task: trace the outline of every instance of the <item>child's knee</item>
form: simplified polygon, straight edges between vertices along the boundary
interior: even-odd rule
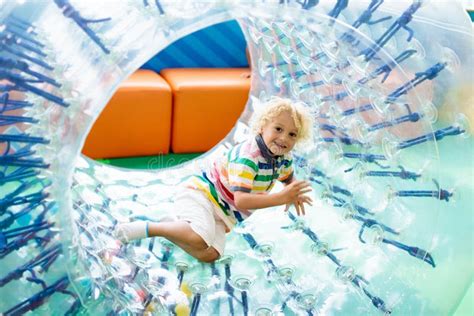
[[[198,234],[194,232],[190,235],[191,237],[191,242],[194,248],[197,250],[205,251],[208,247],[208,246],[204,239]]]
[[[219,259],[220,255],[216,250],[215,248],[211,247],[208,248],[200,253],[198,260],[208,263],[211,263]]]

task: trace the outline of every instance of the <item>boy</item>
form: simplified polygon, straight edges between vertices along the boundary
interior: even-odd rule
[[[225,155],[214,161],[210,170],[199,175],[193,176],[187,182],[186,189],[176,197],[177,220],[154,222],[138,221],[118,225],[115,234],[124,242],[141,238],[158,236],[166,238],[200,261],[213,262],[223,254],[225,243],[225,234],[231,230],[236,223],[245,220],[256,209],[271,207],[286,204],[285,212],[292,203],[295,207],[298,215],[305,215],[304,203],[311,205],[312,199],[304,194],[311,191],[310,184],[305,181],[297,181],[293,175],[291,151],[298,142],[309,139],[311,135],[312,123],[311,117],[305,108],[286,99],[274,98],[269,101],[264,110],[251,125],[255,134],[252,138],[235,146]],[[268,194],[274,185],[276,179],[287,185],[281,192]]]

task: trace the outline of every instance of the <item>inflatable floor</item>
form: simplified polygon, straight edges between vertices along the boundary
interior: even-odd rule
[[[128,0],[124,1],[34,0],[1,2],[0,13],[0,312],[6,315],[32,314],[37,315],[374,315],[444,315],[453,313],[472,282],[473,141],[472,137],[473,99],[473,28],[470,20],[459,4],[449,1],[351,1],[345,0],[211,1]],[[230,134],[211,151],[187,164],[168,169],[134,171],[103,165],[79,155],[87,133],[118,85],[141,65],[177,39],[207,26],[236,19],[244,33],[251,57],[252,85],[246,109]],[[303,218],[279,208],[259,210],[227,236],[226,255],[213,264],[201,264],[167,241],[155,238],[124,245],[111,235],[116,223],[141,218],[153,219],[174,211],[173,200],[176,186],[188,176],[201,171],[212,158],[249,136],[248,121],[274,95],[303,101],[315,118],[313,143],[294,153],[298,177],[312,182],[315,203]]]

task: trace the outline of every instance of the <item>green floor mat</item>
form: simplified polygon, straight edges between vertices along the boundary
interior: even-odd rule
[[[123,168],[138,169],[161,169],[175,166],[181,164],[185,162],[193,159],[201,155],[203,153],[192,153],[190,154],[173,154],[152,156],[138,157],[119,158],[109,159],[97,159],[97,161],[110,165],[119,167]]]

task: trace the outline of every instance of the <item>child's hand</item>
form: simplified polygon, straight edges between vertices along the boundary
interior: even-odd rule
[[[288,211],[292,204],[293,205],[294,205],[298,216],[303,215],[305,215],[305,210],[304,203],[306,203],[312,206],[312,201],[311,197],[307,196],[308,195],[303,195],[296,201],[292,203],[286,204],[285,211],[284,209],[285,212]]]
[[[305,215],[305,211],[304,204],[305,203],[312,205],[312,198],[304,194],[312,191],[311,187],[309,182],[305,181],[295,181],[285,187],[280,193],[282,201],[282,204],[287,204],[285,211],[287,211],[292,204],[294,205],[298,216],[301,215]]]

